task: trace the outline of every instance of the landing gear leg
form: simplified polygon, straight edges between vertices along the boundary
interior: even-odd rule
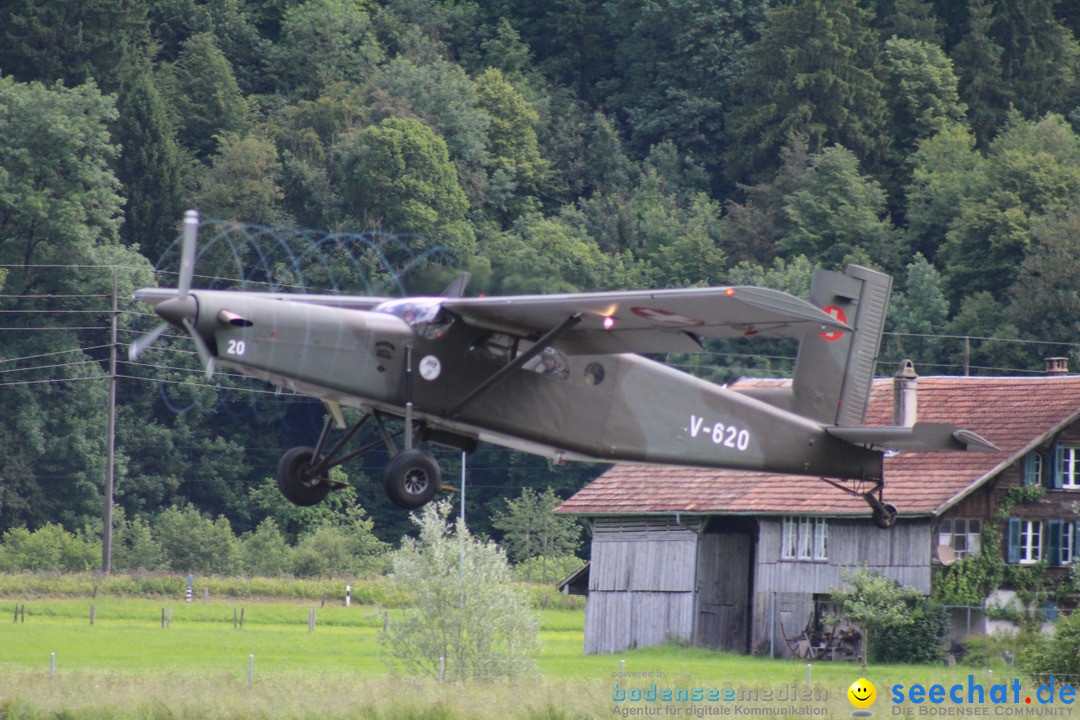
[[[872,510],[872,519],[876,526],[881,529],[891,529],[897,521],[898,511],[894,505],[883,501],[883,490],[884,482],[879,482],[876,487],[872,490],[863,494],[864,500],[868,503]]]
[[[310,506],[321,502],[331,490],[344,488],[344,484],[331,482],[329,473],[331,469],[362,455],[384,444],[392,455],[384,474],[384,488],[389,499],[397,506],[409,510],[414,510],[429,502],[439,490],[443,489],[440,469],[436,460],[428,453],[418,448],[410,447],[413,434],[409,423],[399,432],[391,433],[382,414],[377,412],[363,415],[327,453],[324,449],[334,418],[328,417],[315,448],[298,446],[286,452],[278,464],[277,479],[279,489],[290,502],[302,506]],[[378,430],[379,438],[348,454],[342,454],[345,446],[373,417]],[[394,440],[405,435],[406,449],[399,451]]]
[[[899,512],[896,507],[890,503],[884,502],[883,497],[884,480],[876,480],[869,491],[865,491],[858,485],[866,485],[857,481],[855,487],[847,486],[828,478],[820,478],[824,481],[848,494],[862,497],[872,509],[872,520],[879,529],[890,529],[895,526]]]

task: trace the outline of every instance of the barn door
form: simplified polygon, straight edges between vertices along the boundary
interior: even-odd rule
[[[753,545],[751,535],[743,533],[722,533],[706,532],[700,536],[698,562],[696,643],[706,647],[743,653],[747,652],[749,619],[748,604]]]

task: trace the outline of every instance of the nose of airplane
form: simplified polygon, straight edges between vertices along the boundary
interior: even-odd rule
[[[185,328],[185,319],[194,325],[198,315],[198,304],[196,298],[190,294],[182,297],[175,297],[162,301],[155,306],[155,311],[162,319],[179,328]]]

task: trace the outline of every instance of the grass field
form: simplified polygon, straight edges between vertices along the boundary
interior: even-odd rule
[[[598,657],[583,655],[583,611],[562,609],[540,612],[543,649],[537,660],[538,676],[492,685],[447,686],[429,678],[410,678],[390,673],[378,641],[384,617],[371,606],[320,606],[319,601],[265,601],[167,602],[159,600],[106,597],[96,599],[95,625],[89,625],[91,599],[42,599],[26,601],[26,623],[12,623],[16,602],[0,600],[0,718],[65,718],[349,718],[453,720],[471,718],[611,718],[613,710],[644,707],[613,702],[613,685],[647,687],[652,681],[674,687],[805,688],[807,677],[806,663],[747,657],[669,646]],[[884,698],[892,684],[965,682],[972,671],[981,682],[986,672],[962,668],[882,666],[866,672]],[[818,662],[812,667],[811,688],[829,697],[821,706],[831,717],[851,714],[845,688],[862,674],[857,665]],[[612,678],[622,668],[629,672],[663,671],[664,678]],[[675,704],[667,717],[692,717],[692,703]],[[161,628],[161,609],[171,607],[171,627]],[[233,616],[244,608],[244,628],[233,628]],[[316,609],[316,630],[308,632],[309,610]],[[56,674],[50,677],[50,654],[56,652]],[[249,688],[249,660],[254,655],[254,674]],[[879,702],[879,715],[887,714],[888,703]]]

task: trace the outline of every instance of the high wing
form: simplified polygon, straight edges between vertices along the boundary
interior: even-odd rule
[[[698,338],[795,337],[824,330],[849,332],[852,328],[807,302],[782,292],[753,286],[730,287],[598,293],[445,299],[441,303],[442,307],[470,324],[523,337],[535,336],[559,325],[569,317],[581,313],[581,321],[558,339],[558,348],[570,354],[590,354],[696,352],[702,349]]]
[[[388,297],[324,294],[308,294],[238,291],[249,297],[278,300],[357,310],[371,310],[383,303],[395,299]],[[145,288],[137,291],[134,295],[135,299],[156,305],[175,296],[177,291],[167,288]]]
[[[639,353],[697,352],[703,350],[698,338],[797,337],[816,331],[849,331],[853,329],[809,303],[783,292],[754,286],[737,286],[715,288],[467,298],[425,298],[474,326],[523,337],[537,337],[580,313],[581,321],[557,340],[559,348],[570,355]],[[373,310],[385,303],[409,300],[382,297],[255,292],[245,292],[247,296],[357,310]],[[141,289],[135,298],[155,305],[176,295],[172,289]]]

